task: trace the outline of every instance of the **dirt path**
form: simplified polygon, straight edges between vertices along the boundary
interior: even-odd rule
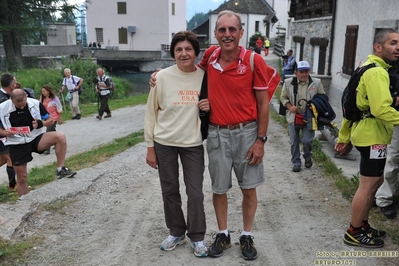
[[[157,172],[146,165],[144,160],[146,149],[144,142],[103,163],[90,169],[85,169],[74,181],[76,185],[87,176],[92,176],[92,182],[88,189],[74,196],[70,196],[51,204],[41,204],[32,209],[12,237],[16,238],[32,235],[39,235],[45,239],[43,245],[35,247],[35,254],[27,260],[26,265],[196,265],[322,265],[315,260],[332,261],[336,253],[342,265],[399,265],[399,258],[372,258],[366,249],[346,246],[341,239],[349,221],[350,205],[328,181],[317,166],[298,173],[291,172],[288,137],[281,126],[271,121],[269,128],[269,139],[265,147],[266,155],[264,159],[266,182],[258,188],[259,205],[253,229],[254,240],[260,257],[254,261],[245,261],[240,257],[238,239],[242,227],[241,216],[241,194],[235,181],[229,193],[229,228],[231,232],[233,246],[220,258],[195,258],[187,243],[170,252],[160,251],[159,245],[168,233],[164,220],[160,188]],[[212,241],[212,235],[217,229],[215,217],[212,205],[210,179],[206,168],[204,186],[207,227],[206,241],[209,246]],[[384,248],[377,251],[398,251],[398,247],[391,244],[388,236]],[[348,253],[349,257],[342,257],[342,252],[355,252],[364,250],[365,254]],[[184,204],[186,200],[183,184],[181,191]],[[19,261],[12,265],[25,265]],[[57,210],[50,210],[49,205]],[[367,255],[362,257],[353,255]]]

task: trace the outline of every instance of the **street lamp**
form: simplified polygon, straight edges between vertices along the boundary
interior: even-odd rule
[[[238,4],[238,0],[235,1],[235,6],[238,6],[239,2]]]

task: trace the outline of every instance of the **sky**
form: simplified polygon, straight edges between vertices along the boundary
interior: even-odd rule
[[[187,21],[191,19],[195,14],[196,13],[206,13],[210,10],[213,10],[220,6],[224,1],[225,0],[186,0],[186,17]],[[83,0],[68,0],[69,5],[70,4],[82,3],[85,1]]]
[[[213,10],[217,8],[223,3],[224,3],[224,0],[186,0],[186,17],[187,21],[191,19],[195,14],[196,13],[206,13],[210,10]]]

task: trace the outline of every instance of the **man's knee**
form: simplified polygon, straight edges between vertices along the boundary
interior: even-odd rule
[[[251,198],[256,197],[256,188],[252,188],[250,189],[241,189],[242,193],[244,197]]]
[[[50,132],[47,132],[43,134],[49,134],[49,137],[53,140],[57,140],[57,142],[60,141],[65,141],[66,139],[66,137],[64,133],[59,131],[54,131]]]

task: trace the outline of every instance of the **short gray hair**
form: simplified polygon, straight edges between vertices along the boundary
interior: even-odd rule
[[[230,17],[230,16],[234,16],[238,19],[239,25],[238,24],[239,29],[242,29],[242,25],[241,16],[237,13],[230,10],[225,10],[221,11],[218,15],[215,25],[215,29],[217,29],[217,25],[220,17],[224,15],[226,15]]]

